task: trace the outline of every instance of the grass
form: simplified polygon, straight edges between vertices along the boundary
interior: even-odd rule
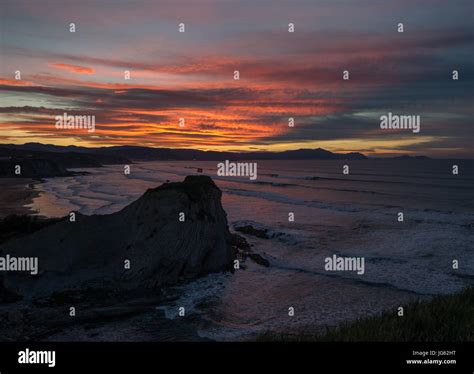
[[[399,317],[396,309],[385,312],[380,315],[364,318],[332,328],[327,328],[325,333],[317,334],[292,334],[267,332],[257,337],[257,341],[282,341],[305,342],[317,341],[321,342],[334,341],[352,342],[357,341],[380,342],[443,342],[474,341],[474,288],[470,287],[461,292],[452,295],[438,296],[427,302],[414,302],[404,306],[404,316]]]

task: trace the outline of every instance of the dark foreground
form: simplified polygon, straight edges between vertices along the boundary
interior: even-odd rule
[[[378,316],[370,317],[347,323],[335,328],[328,328],[324,334],[316,335],[306,335],[276,334],[268,331],[257,339],[261,341],[323,342],[337,341],[344,342],[458,342],[466,341],[474,343],[474,288],[468,288],[461,292],[452,295],[438,296],[427,302],[415,302],[404,306],[403,316],[398,316],[398,310],[387,311]]]

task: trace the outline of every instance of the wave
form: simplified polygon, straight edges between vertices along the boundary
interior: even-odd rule
[[[285,204],[305,206],[320,209],[327,209],[335,211],[348,212],[360,212],[367,211],[368,209],[357,204],[346,204],[342,203],[338,204],[333,204],[325,203],[315,200],[308,200],[292,198],[276,193],[257,191],[234,188],[226,187],[228,188],[224,188],[224,192],[235,195],[252,197]]]
[[[351,283],[380,288],[388,289],[420,295],[428,296],[432,296],[436,294],[435,290],[432,292],[423,291],[419,289],[416,290],[409,287],[404,287],[385,281],[369,280],[365,278],[347,275],[346,272],[336,272],[318,271],[301,267],[281,264],[273,261],[267,256],[270,262],[271,266],[282,270],[305,273],[306,274],[335,278]]]
[[[342,178],[323,177],[317,176],[305,176],[301,177],[295,176],[288,176],[284,178],[293,179],[316,180],[323,180],[340,181],[347,182],[370,183],[387,184],[408,185],[420,187],[425,187],[446,188],[467,190],[471,190],[474,186],[463,186],[443,185],[427,183],[422,183],[399,181],[378,180],[374,179],[364,179]]]

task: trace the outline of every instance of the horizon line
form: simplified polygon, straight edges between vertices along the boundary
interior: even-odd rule
[[[368,155],[362,151],[357,151],[353,150],[349,151],[332,151],[321,147],[313,148],[303,148],[289,149],[280,151],[258,150],[241,150],[210,150],[195,148],[181,148],[157,147],[138,145],[115,145],[91,147],[85,146],[78,146],[73,144],[65,145],[58,145],[49,143],[33,142],[27,142],[22,144],[8,143],[0,143],[0,146],[23,146],[37,144],[35,145],[49,146],[61,148],[65,148],[72,147],[81,149],[96,149],[109,148],[130,147],[151,149],[182,150],[188,150],[209,153],[226,153],[241,154],[262,153],[279,155],[286,152],[290,152],[306,150],[310,151],[321,150],[332,154],[341,155],[359,154],[369,159],[378,159],[415,158],[421,158],[433,160],[474,160],[474,156],[470,158],[468,157],[437,157],[429,156],[425,154],[401,153],[398,155],[388,153],[386,154],[381,153],[377,155],[372,154]]]

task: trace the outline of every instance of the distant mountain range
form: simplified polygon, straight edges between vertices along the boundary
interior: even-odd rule
[[[60,146],[37,143],[28,143],[21,145],[8,144],[0,145],[0,177],[16,177],[15,170],[16,165],[21,165],[21,175],[30,178],[41,178],[74,175],[67,169],[76,168],[85,168],[100,167],[107,164],[130,164],[136,161],[181,160],[217,161],[230,160],[250,160],[319,159],[332,160],[345,159],[356,160],[367,159],[365,155],[358,153],[337,154],[323,149],[303,149],[276,153],[272,152],[259,152],[241,153],[206,151],[187,149],[154,148],[133,146],[122,146],[91,148],[72,146]]]
[[[59,146],[37,143],[27,143],[23,145],[16,145],[10,144],[0,145],[0,155],[8,152],[7,150],[38,152],[46,152],[68,154],[86,154],[99,156],[104,162],[108,161],[113,163],[125,161],[119,159],[123,158],[140,161],[153,160],[223,160],[227,159],[256,160],[311,159],[346,159],[355,160],[366,159],[367,157],[360,153],[347,153],[343,154],[335,153],[319,148],[315,149],[303,149],[278,152],[241,152],[243,153],[229,152],[205,151],[189,149],[155,148],[135,146],[120,146],[91,148],[72,146]],[[106,160],[107,156],[111,159]]]
[[[15,176],[14,170],[17,165],[22,165],[22,177],[40,178],[73,175],[74,173],[67,170],[73,168],[85,168],[100,167],[107,164],[111,165],[116,164],[124,165],[139,161],[180,160],[218,161],[229,160],[363,160],[369,158],[363,154],[358,152],[346,153],[334,153],[320,148],[314,149],[302,149],[277,152],[228,152],[206,151],[187,149],[157,148],[134,146],[119,146],[91,148],[74,146],[60,146],[37,143],[28,143],[21,145],[8,144],[0,145],[0,176]],[[400,156],[392,159],[429,159],[424,156]]]
[[[204,151],[188,149],[154,148],[127,146],[92,148],[78,147],[73,145],[65,147],[47,144],[35,143],[27,143],[22,145],[10,144],[0,145],[0,177],[16,177],[15,171],[16,165],[21,165],[21,176],[31,178],[42,178],[66,176],[76,174],[68,170],[72,168],[91,168],[117,164],[124,165],[133,163],[133,161],[186,160],[214,161],[233,160],[362,160],[368,158],[360,153],[350,153],[342,154],[330,152],[320,148],[316,149],[301,149],[293,151],[276,152],[256,152],[244,153]]]

